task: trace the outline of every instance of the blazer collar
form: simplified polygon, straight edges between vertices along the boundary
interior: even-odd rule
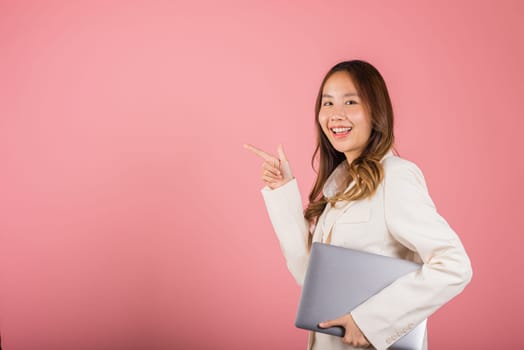
[[[340,189],[343,185],[349,166],[347,160],[344,160],[335,168],[326,181],[323,188],[323,193],[326,198],[330,198],[336,195],[336,194]],[[380,161],[381,163],[387,158],[394,155],[391,148],[389,149]],[[353,183],[345,190],[347,191],[352,187]]]

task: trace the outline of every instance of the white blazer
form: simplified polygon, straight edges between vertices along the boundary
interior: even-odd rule
[[[302,286],[309,257],[307,246],[308,235],[313,232],[313,242],[324,242],[331,230],[331,244],[418,262],[424,265],[417,271],[403,276],[351,312],[356,323],[375,349],[385,349],[463,290],[473,276],[470,261],[459,238],[437,211],[429,195],[422,172],[414,163],[396,156],[390,150],[381,161],[384,168],[384,179],[372,196],[366,199],[339,203],[333,208],[328,204],[315,225],[310,229],[303,215],[303,205],[296,178],[274,190],[266,186],[261,190],[271,222],[277,236],[289,270],[299,285]],[[324,187],[324,195],[331,197],[336,191],[347,168],[347,162],[343,161],[328,178]],[[341,337],[334,337],[320,333],[310,332],[308,349],[315,348],[315,337],[329,337],[333,349],[352,349],[350,345],[343,344]]]

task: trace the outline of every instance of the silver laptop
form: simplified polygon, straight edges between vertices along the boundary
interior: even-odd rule
[[[307,270],[303,286],[295,324],[296,327],[341,337],[343,337],[345,331],[343,327],[318,328],[318,323],[338,318],[345,314],[350,312],[360,304],[383,289],[400,277],[408,273],[420,269],[420,265],[410,261],[389,257],[322,243],[314,242],[312,248]],[[390,349],[409,350],[422,350],[426,325],[426,319],[423,322],[392,344]]]

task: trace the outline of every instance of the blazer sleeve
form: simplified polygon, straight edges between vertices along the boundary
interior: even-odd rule
[[[286,260],[287,267],[299,285],[302,287],[309,257],[309,253],[307,245],[309,232],[307,220],[304,218],[302,202],[296,178],[295,178],[284,185],[273,190],[266,186],[261,190],[268,214],[280,244],[281,249]]]
[[[357,307],[351,314],[363,333],[376,349],[385,349],[433,313],[440,307],[462,291],[472,278],[472,270],[470,261],[459,238],[437,211],[430,197],[421,171],[416,165],[408,161],[397,158],[385,168],[384,193],[384,207],[386,224],[389,232],[402,245],[415,252],[421,257],[423,264],[419,270],[405,275]]]

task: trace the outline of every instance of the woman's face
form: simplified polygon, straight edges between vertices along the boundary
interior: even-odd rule
[[[321,105],[318,117],[321,128],[333,147],[338,151],[344,153],[349,163],[350,163],[359,156],[366,146],[372,130],[370,117],[365,109],[349,74],[343,71],[339,71],[334,73],[328,78],[323,87]]]

